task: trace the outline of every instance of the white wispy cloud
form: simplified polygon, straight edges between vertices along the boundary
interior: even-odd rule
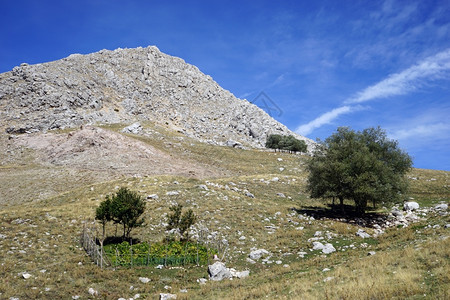
[[[393,74],[374,85],[370,86],[346,101],[347,104],[354,103],[360,103],[381,98],[386,98],[392,96],[408,94],[416,90],[422,86],[427,82],[435,80],[449,75],[450,67],[450,48],[433,56],[427,58],[421,62],[399,73]]]
[[[314,131],[313,130],[330,123],[341,115],[353,112],[357,110],[361,110],[363,108],[360,106],[342,106],[325,113],[308,123],[301,125],[295,130],[298,134],[307,135]]]
[[[334,109],[321,115],[308,123],[298,126],[296,132],[303,135],[307,135],[311,133],[316,129],[322,126],[330,123],[341,115],[351,113],[363,108],[358,105],[354,105],[372,100],[411,93],[427,83],[440,78],[450,77],[450,48],[433,56],[429,57],[417,64],[399,73],[393,74],[389,76],[385,79],[373,85],[368,87],[345,101],[344,102],[345,105]],[[408,134],[414,135],[419,133],[424,134],[428,129],[424,126],[415,127],[416,132],[411,130],[397,133],[397,138],[400,139]]]
[[[427,124],[422,124],[409,128],[405,129],[401,129],[393,132],[390,136],[397,140],[407,140],[412,138],[417,139],[429,138],[430,137],[434,138],[438,137],[447,138],[450,131],[450,123],[438,122],[439,123]]]

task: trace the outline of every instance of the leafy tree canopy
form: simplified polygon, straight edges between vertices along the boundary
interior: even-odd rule
[[[309,176],[307,188],[312,198],[338,198],[342,206],[344,199],[353,200],[358,213],[364,213],[370,200],[374,205],[381,202],[397,202],[407,190],[407,182],[405,175],[412,165],[412,159],[407,153],[399,149],[397,141],[388,139],[385,132],[379,127],[366,129],[362,131],[354,131],[347,127],[339,127],[335,133],[319,144],[315,151],[313,158],[308,163]]]
[[[307,147],[306,143],[302,140],[297,139],[293,136],[282,136],[277,134],[273,134],[268,136],[265,146],[268,148],[282,150],[286,150],[292,152],[305,152],[307,151]]]
[[[140,226],[144,223],[143,219],[139,219],[145,210],[145,201],[137,192],[133,192],[126,188],[120,188],[118,192],[111,197],[107,196],[105,202],[104,200],[96,210],[96,219],[100,221],[105,229],[105,224],[109,221],[123,225],[123,238],[129,238],[132,229]]]

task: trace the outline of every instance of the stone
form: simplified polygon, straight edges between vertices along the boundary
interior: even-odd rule
[[[374,251],[369,251],[368,254],[368,256],[372,256],[376,254],[376,252]]]
[[[152,280],[146,277],[139,277],[139,280],[143,283],[144,283],[144,284],[149,282]]]
[[[160,298],[158,299],[163,300],[177,299],[177,295],[176,294],[164,293],[160,293]]]
[[[247,197],[254,198],[256,197],[251,193],[249,191],[245,191],[245,194]]]
[[[405,202],[403,208],[406,211],[411,211],[419,209],[419,205],[418,203],[413,201],[408,201],[410,202]]]
[[[313,250],[320,250],[324,249],[324,245],[320,242],[315,241],[314,243],[313,241]]]
[[[403,212],[402,212],[397,208],[394,207],[391,211],[391,214],[396,217],[401,217],[403,216]]]
[[[435,210],[445,211],[448,210],[448,204],[440,203],[442,204],[439,204],[435,206],[434,207]]]
[[[127,133],[138,134],[142,131],[142,127],[140,123],[136,122],[122,129],[122,132]]]
[[[152,194],[150,195],[149,196],[148,194],[147,199],[151,199],[156,200],[159,198],[157,194]]]
[[[208,265],[208,272],[210,279],[211,280],[216,281],[220,281],[224,279],[231,278],[232,276],[230,270],[226,267],[224,263],[220,262],[216,262],[212,265]]]
[[[0,239],[4,239],[8,236],[2,234],[0,234]]]
[[[180,191],[169,191],[165,193],[167,194],[165,195],[170,196],[175,196],[180,194]]]
[[[32,275],[26,272],[22,274],[22,276],[24,279],[28,279],[32,277]]]
[[[159,269],[163,269],[164,267],[164,265],[158,265],[154,268]]]
[[[322,253],[327,254],[329,254],[336,251],[336,250],[332,244],[328,243],[326,244],[325,244],[322,250]]]
[[[246,271],[241,271],[236,273],[235,277],[239,278],[240,279],[248,277],[250,272],[249,270],[244,270]]]
[[[371,235],[367,233],[362,229],[358,229],[358,232],[357,230],[356,235],[362,238],[370,238],[371,236]]]
[[[277,196],[280,197],[285,198],[286,196],[282,193],[277,193]]]
[[[97,291],[91,287],[91,288],[88,289],[88,293],[93,296],[97,296],[98,295],[98,291]]]
[[[249,257],[250,259],[255,260],[259,260],[261,257],[270,255],[270,252],[264,249],[258,249],[250,252]]]
[[[208,279],[202,278],[198,279],[197,278],[197,282],[201,285],[202,285],[206,284],[207,280]]]

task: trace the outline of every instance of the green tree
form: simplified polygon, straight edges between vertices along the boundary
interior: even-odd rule
[[[111,221],[112,219],[111,206],[111,200],[109,196],[107,196],[105,201],[101,202],[99,207],[97,207],[96,212],[95,219],[99,221],[102,225],[103,231],[103,238],[105,238],[105,229],[107,222]]]
[[[346,127],[340,127],[334,134],[319,144],[315,151],[313,158],[308,163],[309,174],[307,188],[312,198],[339,198],[342,207],[345,198],[354,202],[357,212],[362,214],[366,211],[368,202],[372,202],[374,206],[380,202],[397,202],[407,190],[407,182],[405,175],[412,165],[412,159],[407,153],[399,149],[397,141],[388,139],[385,132],[379,127],[356,132]]]
[[[169,208],[173,212],[168,215],[168,224],[166,227],[167,230],[177,229],[182,237],[186,240],[190,240],[189,239],[188,231],[191,226],[195,224],[197,218],[192,209],[190,209],[182,214],[183,207],[180,203]]]
[[[279,144],[282,138],[282,136],[277,134],[272,134],[267,137],[267,138],[265,146],[266,148],[275,149],[280,149],[279,146]]]
[[[291,152],[305,152],[307,151],[307,147],[306,143],[302,140],[297,139],[293,136],[291,135],[287,136],[283,136],[275,134],[271,134],[273,135],[269,135],[267,139],[265,144],[266,148],[284,150]]]
[[[120,188],[118,192],[111,197],[107,196],[105,202],[104,200],[96,210],[96,219],[102,223],[104,229],[107,222],[112,221],[117,224],[123,224],[123,238],[129,238],[132,229],[143,225],[144,221],[138,218],[143,214],[145,207],[145,202],[139,194],[126,188]]]

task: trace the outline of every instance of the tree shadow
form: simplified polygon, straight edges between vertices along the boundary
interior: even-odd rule
[[[354,206],[348,205],[338,205],[328,204],[327,207],[307,206],[300,208],[290,208],[298,214],[302,214],[314,218],[314,219],[327,220],[327,219],[351,224],[355,224],[364,227],[372,227],[376,224],[380,225],[385,224],[388,218],[388,215],[370,210],[366,213],[362,214],[357,211]]]
[[[141,241],[139,239],[130,237],[131,238],[124,238],[121,236],[109,236],[105,238],[103,242],[103,246],[105,246],[111,244],[119,244],[125,241],[129,243],[130,244],[139,244]],[[100,239],[96,237],[96,241],[97,245],[100,245],[101,243]]]

